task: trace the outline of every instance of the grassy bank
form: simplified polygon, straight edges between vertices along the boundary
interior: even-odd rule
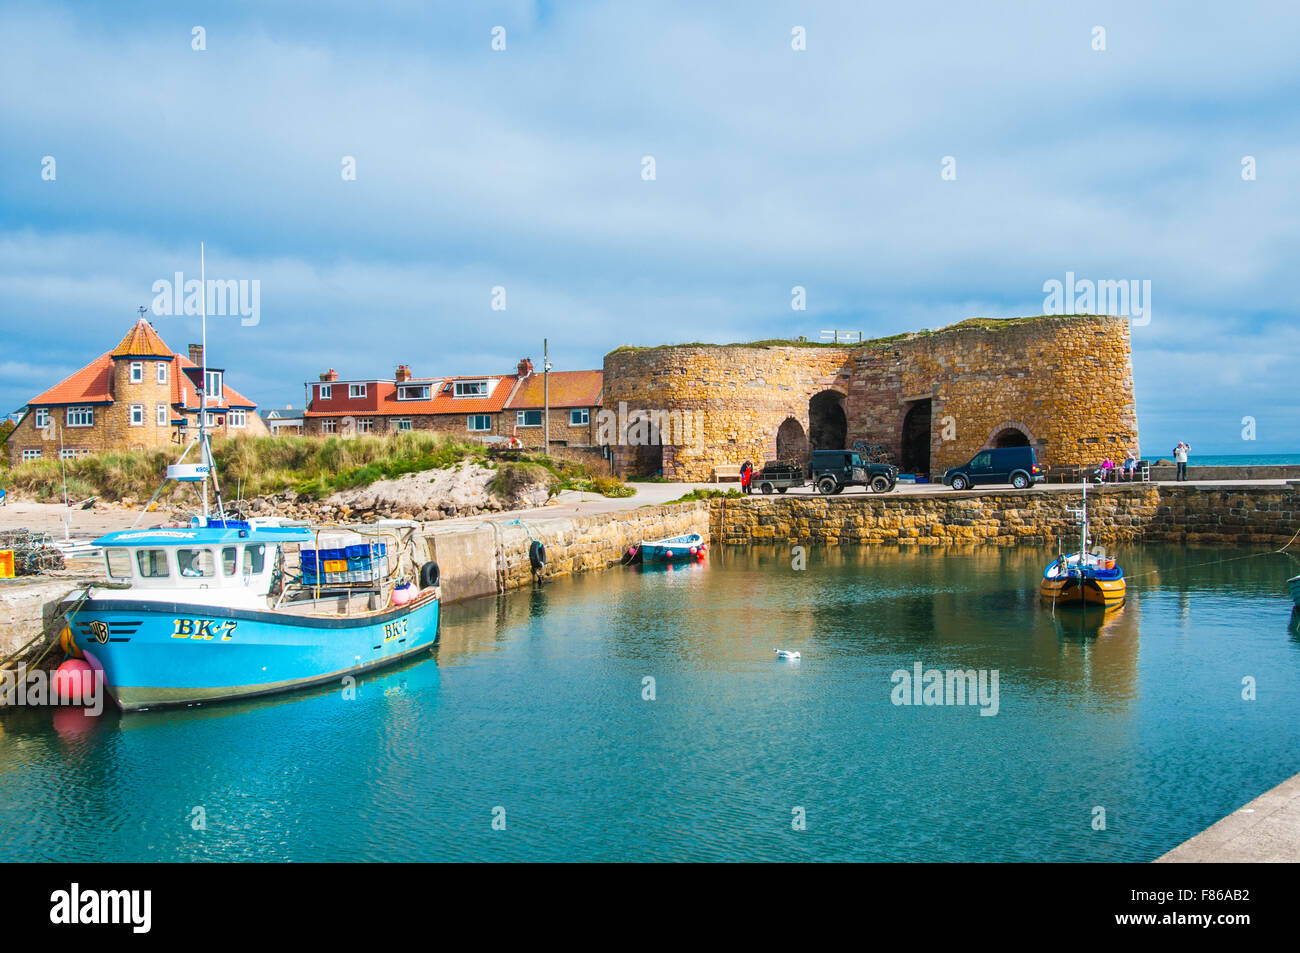
[[[224,496],[250,498],[294,490],[313,499],[409,473],[450,468],[466,461],[501,470],[496,481],[502,489],[548,472],[553,493],[563,489],[589,489],[609,495],[629,495],[632,491],[618,481],[591,476],[582,465],[536,456],[498,465],[490,460],[483,444],[424,432],[407,432],[384,437],[361,435],[347,438],[267,437],[242,437],[213,441],[213,451]],[[66,466],[67,494],[73,502],[95,496],[107,501],[130,499],[146,502],[160,486],[168,464],[177,462],[177,448],[138,452],[91,455],[68,461],[42,460],[23,463],[11,469],[0,469],[0,487],[43,501],[62,501]],[[193,490],[170,484],[161,500],[193,498]],[[197,460],[192,450],[189,462]]]

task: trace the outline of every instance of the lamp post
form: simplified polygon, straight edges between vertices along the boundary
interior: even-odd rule
[[[543,364],[544,386],[544,454],[549,457],[549,372],[552,366],[549,360],[548,339],[544,339],[544,355]]]

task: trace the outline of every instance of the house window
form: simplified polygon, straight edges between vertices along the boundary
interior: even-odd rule
[[[318,385],[318,391],[317,395],[319,400],[330,400],[332,396],[332,386],[327,384]]]
[[[88,452],[80,449],[70,448],[62,448],[60,451],[60,459],[67,460],[74,460]]]
[[[408,418],[398,418],[393,420],[393,425],[395,430],[400,432],[411,431],[412,429],[412,421]]]
[[[220,400],[223,394],[222,379],[222,373],[219,371],[206,371],[206,395],[208,398]]]
[[[531,427],[537,427],[542,425],[542,410],[517,411],[517,422],[518,426]]]
[[[132,404],[130,407],[130,422],[131,426],[143,426],[145,422],[145,413],[143,404]]]
[[[332,434],[336,432],[336,421],[332,420],[323,420],[321,424],[322,432],[328,434]]]
[[[371,433],[373,430],[373,421],[369,418],[361,418],[356,420],[357,433]]]
[[[205,416],[206,427],[210,428],[215,427],[220,427],[223,423],[223,418],[212,412],[207,412]]]
[[[168,424],[168,409],[167,405],[163,403],[156,404],[156,424],[160,427],[166,427]]]
[[[39,449],[23,449],[21,458],[23,462],[27,462],[40,459],[42,455],[42,451]]]
[[[486,396],[488,392],[486,381],[456,381],[454,385],[454,397],[465,397]]]
[[[130,368],[130,383],[141,383],[144,377],[143,362],[136,361],[131,363]]]
[[[349,398],[362,398],[366,397],[367,391],[367,386],[364,382],[359,384],[349,384],[348,394]]]
[[[491,430],[491,416],[487,414],[468,415],[467,422],[468,430],[472,432],[482,432]]]
[[[228,415],[228,426],[232,428],[244,428],[246,425],[246,411],[241,409],[232,409]]]
[[[81,407],[69,407],[66,412],[66,425],[69,427],[92,427],[94,423],[94,411],[93,407],[83,406]]]
[[[168,379],[168,365],[161,362],[157,364],[156,371],[156,379],[158,384],[165,384]]]
[[[34,416],[34,426],[38,429],[46,429],[50,424],[50,411],[46,408],[36,409]]]
[[[570,413],[570,426],[584,426],[589,424],[589,410],[585,408],[580,409],[573,409]]]
[[[430,385],[402,385],[398,387],[398,400],[427,400],[430,396]]]

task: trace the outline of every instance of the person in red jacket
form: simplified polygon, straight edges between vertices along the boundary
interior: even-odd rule
[[[753,468],[751,462],[747,461],[742,464],[740,473],[741,491],[748,494],[752,494],[752,484]]]

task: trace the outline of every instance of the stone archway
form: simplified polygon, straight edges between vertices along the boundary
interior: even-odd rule
[[[930,474],[932,399],[916,400],[904,415],[902,427],[901,468],[904,472],[925,476]]]
[[[775,458],[779,461],[791,461],[796,462],[801,466],[807,465],[809,457],[809,441],[801,423],[793,417],[789,417],[778,428],[775,445],[776,449]]]
[[[1040,441],[1036,440],[1030,430],[1024,423],[1016,421],[1004,421],[993,428],[982,449],[1023,446],[1041,447]]]
[[[847,417],[843,407],[844,394],[834,390],[825,390],[813,396],[809,403],[809,444],[811,450],[830,449],[845,449],[847,438]]]

